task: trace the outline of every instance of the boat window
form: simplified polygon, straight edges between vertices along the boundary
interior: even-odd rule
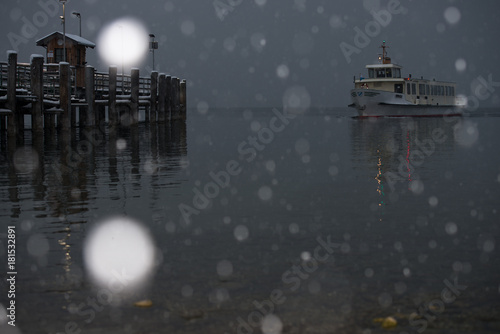
[[[419,94],[421,95],[425,95],[425,84],[419,84]]]
[[[386,68],[386,77],[388,78],[392,78],[392,69],[390,68]]]
[[[376,77],[379,78],[384,78],[385,76],[385,69],[383,68],[381,69],[377,69],[376,73]]]
[[[410,83],[407,83],[406,88],[406,92],[407,94],[411,94],[410,85]]]
[[[374,69],[369,68],[371,69],[368,70],[369,78],[374,78]]]
[[[451,95],[454,96],[455,96],[455,87],[451,87]]]
[[[401,78],[401,72],[399,68],[394,68],[393,73],[393,77],[396,78]]]
[[[439,94],[443,96],[444,94],[444,86],[440,86],[441,94]]]
[[[403,84],[394,84],[394,92],[397,93],[403,93]]]
[[[426,85],[426,95],[430,95],[430,89],[429,85]]]
[[[416,95],[417,94],[416,91],[416,84],[414,83],[412,83],[412,95]]]
[[[435,92],[436,94],[436,89],[435,91],[436,86],[432,85],[431,88],[431,95],[436,95]]]

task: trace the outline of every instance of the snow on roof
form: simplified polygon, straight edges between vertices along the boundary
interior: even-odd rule
[[[367,68],[398,68],[402,68],[402,66],[392,63],[388,63],[390,64],[374,64],[364,66]]]
[[[84,38],[77,35],[71,34],[66,33],[66,38],[68,38],[72,40],[78,44],[93,48],[97,45],[94,43]],[[53,36],[57,34],[63,36],[63,32],[56,31],[36,41],[36,44],[40,46],[45,46],[47,43],[51,38]]]

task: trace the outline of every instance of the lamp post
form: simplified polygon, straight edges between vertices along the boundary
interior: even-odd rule
[[[61,16],[60,17],[62,21],[63,27],[63,52],[64,54],[63,57],[65,63],[67,61],[66,56],[66,42],[65,23],[65,3],[68,1],[66,0],[59,0],[60,3],[62,3],[63,9],[63,15]]]
[[[154,50],[157,49],[158,49],[158,42],[155,41],[155,35],[153,34],[149,34],[150,39],[151,37],[150,46],[150,52],[152,52],[153,56],[153,72],[155,69],[155,61]]]
[[[79,19],[79,34],[80,38],[82,36],[81,29],[81,14],[78,12],[74,11],[71,13]]]
[[[119,24],[119,28],[121,32],[121,63],[122,81],[122,94],[124,94],[125,93],[124,88],[124,49],[124,37],[123,26]]]

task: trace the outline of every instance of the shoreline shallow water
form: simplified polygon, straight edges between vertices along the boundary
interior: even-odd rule
[[[273,109],[243,109],[233,110],[209,110],[205,115],[189,109],[186,123],[120,129],[115,139],[106,133],[102,141],[86,150],[80,143],[87,135],[80,130],[69,147],[62,147],[60,139],[46,136],[43,141],[32,140],[28,131],[24,147],[1,147],[0,182],[0,220],[17,226],[17,265],[16,322],[22,333],[61,333],[81,330],[85,333],[199,333],[261,333],[260,320],[271,306],[277,318],[265,318],[274,326],[283,326],[283,333],[314,333],[338,331],[344,333],[387,333],[375,319],[391,316],[397,320],[397,332],[454,333],[460,332],[493,333],[499,330],[498,297],[499,292],[498,222],[500,190],[500,159],[497,152],[499,118],[496,110],[480,110],[475,115],[449,118],[355,119],[350,109],[312,109],[292,119],[279,131],[269,132]],[[122,299],[106,296],[90,282],[83,258],[84,242],[93,225],[118,215],[129,216],[148,229],[157,253],[155,271],[144,288]],[[238,168],[226,183],[217,184],[212,174],[227,170],[228,161],[238,161]],[[197,211],[186,222],[179,207],[182,203]],[[210,198],[210,205],[192,203],[198,193]],[[137,308],[133,302],[151,299],[152,307]],[[64,160],[68,152],[80,152],[82,159]],[[2,231],[1,246],[4,256],[6,231]],[[6,296],[1,295],[0,302],[6,306]]]

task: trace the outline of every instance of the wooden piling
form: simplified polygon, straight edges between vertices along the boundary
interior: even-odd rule
[[[172,97],[171,93],[172,87],[172,78],[169,74],[167,77],[166,75],[166,108],[166,119],[169,120],[171,119],[172,107]]]
[[[131,93],[130,100],[131,124],[137,124],[139,121],[139,70],[138,68],[134,68],[132,69],[131,70]]]
[[[69,63],[65,62],[59,62],[59,70],[60,74],[59,78],[60,102],[60,107],[62,110],[62,112],[58,118],[59,120],[59,125],[63,131],[70,131],[71,127],[71,110],[70,87],[70,70]]]
[[[8,123],[7,130],[9,135],[14,136],[18,134],[18,120],[16,106],[17,106],[16,95],[16,85],[17,63],[17,53],[14,51],[8,51],[8,63],[7,86],[7,100],[6,107],[11,111],[11,115],[8,118]]]
[[[158,91],[158,72],[154,70],[151,74],[150,96],[150,117],[146,119],[146,122],[150,121],[152,122],[156,122],[157,107]]]
[[[71,105],[70,109],[71,113],[70,120],[70,124],[71,128],[75,128],[76,126],[76,110],[77,106],[73,105]],[[71,95],[70,98],[71,100]]]
[[[98,126],[102,126],[105,124],[106,118],[106,106],[104,105],[99,105],[97,109],[97,120],[96,122]]]
[[[109,93],[108,102],[108,111],[109,125],[113,127],[117,125],[119,121],[118,111],[116,107],[117,83],[117,66],[109,66],[109,82],[108,95]]]
[[[180,82],[179,78],[175,77],[172,80],[171,99],[172,97],[172,110],[171,115],[172,115],[171,119],[179,119],[181,118],[180,111],[180,102],[179,98],[180,88]]]
[[[85,71],[85,89],[86,101],[87,105],[86,112],[85,125],[91,127],[95,126],[96,122],[96,118],[95,91],[94,93],[95,86],[94,81],[95,71],[93,67],[87,65]]]
[[[186,80],[182,80],[180,83],[180,95],[181,113],[181,117],[184,118],[186,117],[187,105],[187,101],[186,90],[187,92],[186,84]]]
[[[48,131],[53,131],[55,128],[55,115],[52,113],[44,113],[44,128],[50,130]]]
[[[32,128],[33,132],[39,134],[43,132],[43,114],[44,102],[43,79],[43,69],[44,57],[40,55],[32,55],[31,60],[31,67],[30,71],[31,75],[31,92],[35,99],[32,102]]]
[[[159,75],[159,84],[158,91],[159,89],[158,100],[158,122],[162,123],[165,122],[166,118],[166,108],[167,94],[168,96],[167,89],[167,83],[165,73],[164,75],[163,73]]]

